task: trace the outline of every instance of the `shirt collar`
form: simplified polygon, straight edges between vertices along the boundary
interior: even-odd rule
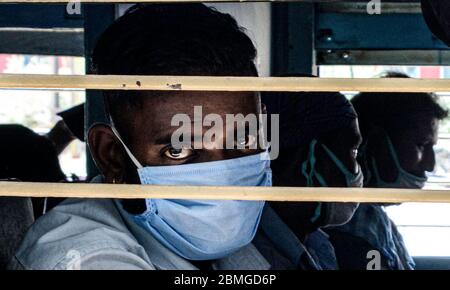
[[[299,265],[301,256],[306,253],[309,257],[309,254],[306,248],[303,244],[298,238],[291,230],[281,219],[270,206],[266,204],[263,211],[260,224],[260,228],[264,233],[267,238],[273,243],[279,252],[287,258],[295,265]]]

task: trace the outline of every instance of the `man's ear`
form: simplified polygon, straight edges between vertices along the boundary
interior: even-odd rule
[[[265,104],[263,103],[261,103],[261,106],[262,114],[267,114],[267,108]]]
[[[124,176],[126,165],[126,156],[124,156],[124,150],[109,126],[102,124],[95,124],[90,129],[88,133],[88,143],[90,151],[97,166],[105,178],[107,183],[111,183],[115,182],[120,183],[124,183]]]

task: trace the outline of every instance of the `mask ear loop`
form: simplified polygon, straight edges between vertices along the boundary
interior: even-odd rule
[[[318,141],[315,139],[313,139],[310,144],[310,150],[309,148],[308,158],[302,165],[302,175],[306,177],[307,181],[307,187],[311,187],[314,185],[313,178],[314,177],[316,178],[319,183],[320,186],[324,187],[328,186],[325,180],[315,169],[316,160],[315,155],[315,148]],[[309,173],[307,169],[309,163]]]
[[[324,150],[325,150],[328,155],[333,161],[341,171],[344,175],[355,175],[354,173],[350,172],[341,161],[326,145],[322,144],[321,145]],[[358,174],[360,170],[359,165],[358,167],[358,171],[356,174]]]
[[[399,162],[394,148],[391,140],[387,133],[384,129],[380,128],[379,128],[383,133],[385,137],[387,144],[390,156],[398,172],[397,179],[393,182],[397,182],[400,177],[400,176],[402,169]],[[386,183],[381,177],[378,170],[378,166],[375,157],[371,156],[372,169],[377,183],[381,184],[385,184]]]
[[[390,152],[392,158],[399,172],[397,179],[398,180],[402,174],[405,175],[420,179],[421,181],[426,182],[428,178],[424,177],[420,177],[410,173],[403,169],[398,158],[398,156],[394,146],[389,136],[386,133],[386,136]]]
[[[350,176],[353,178],[354,178],[361,174],[361,168],[358,162],[358,171],[356,174],[348,170],[344,164],[342,162],[326,145],[322,144],[321,145],[324,150],[325,150],[328,155],[336,165],[341,172],[343,173],[346,178],[347,186],[348,184],[348,176]]]
[[[312,187],[313,185],[313,180],[312,178],[314,166],[315,161],[311,159],[313,159],[315,145],[317,142],[316,140],[312,140],[309,147],[308,155],[307,160],[305,160],[302,164],[301,171],[302,175],[306,178],[307,186],[308,187]],[[308,170],[308,164],[309,166],[309,173]]]
[[[131,160],[135,165],[138,168],[136,169],[141,169],[143,168],[142,164],[138,161],[129,149],[120,136],[119,132],[116,129],[113,121],[111,117],[111,116],[109,117],[111,125],[110,127],[112,131],[116,137],[120,142],[124,148],[126,152]]]
[[[131,160],[137,168],[138,169],[142,169],[143,167],[141,163],[135,157],[124,142],[123,141],[118,131],[117,130],[111,115],[111,111],[108,100],[105,94],[103,96],[103,101],[105,112],[106,115],[110,122],[110,127],[113,133],[120,142]]]
[[[314,172],[316,160],[315,159],[315,147],[317,143],[317,139],[316,141],[315,139],[311,141],[309,150],[308,155],[308,159],[303,162],[302,167],[302,175],[306,177],[307,183],[307,187],[312,187],[313,185],[313,175],[318,179],[319,183],[323,186],[324,181],[322,177],[317,173]],[[314,215],[310,218],[311,223],[315,223],[320,218],[322,210],[322,205],[324,205],[320,202],[319,202],[315,210]],[[308,170],[308,163],[309,165],[309,173]]]
[[[367,137],[367,140],[364,145],[364,152],[362,152],[363,161],[367,171],[368,172],[366,182],[368,182],[364,184],[368,184],[372,178],[372,170],[373,172],[373,176],[377,184],[384,184],[385,182],[381,177],[379,173],[378,166],[374,156],[370,156],[370,166],[368,163],[367,149],[369,142],[369,137]],[[400,169],[399,164],[394,151],[392,145],[391,141],[387,133],[384,129],[380,127],[375,125],[371,125],[371,133],[375,130],[383,134],[388,144],[388,149],[392,159],[398,170]],[[400,170],[398,173],[397,181],[400,175]]]
[[[401,166],[396,152],[392,142],[389,136],[386,133],[386,140],[388,144],[389,150],[391,157],[397,168],[397,169],[401,170]]]
[[[321,174],[316,171],[315,164],[316,166],[315,148],[318,142],[317,140],[313,140],[312,145],[310,152],[311,171],[311,175],[313,175],[317,180],[318,181],[320,186],[323,187],[327,187],[327,184],[325,180]],[[311,179],[312,181],[312,176]]]
[[[46,214],[47,212],[48,197],[46,197],[45,196],[44,201],[43,207],[42,214]]]

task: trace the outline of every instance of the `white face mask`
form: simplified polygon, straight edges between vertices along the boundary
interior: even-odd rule
[[[424,187],[427,177],[420,177],[412,174],[403,169],[400,164],[399,160],[394,147],[389,137],[386,134],[386,139],[391,157],[394,163],[398,173],[397,179],[391,182],[387,182],[381,179],[376,161],[374,157],[371,157],[372,165],[373,176],[375,180],[375,186],[381,188],[405,188],[420,189]],[[368,179],[372,178],[369,167],[367,168],[369,173]]]

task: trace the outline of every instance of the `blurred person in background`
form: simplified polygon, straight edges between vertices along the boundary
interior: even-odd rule
[[[352,98],[352,104],[358,114],[363,141],[358,158],[364,173],[364,186],[371,188],[400,188],[421,189],[427,180],[426,172],[433,172],[435,165],[435,153],[433,147],[437,143],[439,122],[448,116],[448,112],[438,104],[436,95],[427,93],[361,93]],[[405,269],[414,269],[415,264],[406,247],[402,237],[393,221],[391,221],[383,208],[393,204],[361,204],[351,221],[345,225],[328,230],[337,254],[339,265],[342,269],[366,269],[368,262],[367,255],[370,250],[377,250],[381,255],[381,265],[382,269],[400,270]],[[389,72],[383,77],[406,78],[409,76],[399,73]]]

